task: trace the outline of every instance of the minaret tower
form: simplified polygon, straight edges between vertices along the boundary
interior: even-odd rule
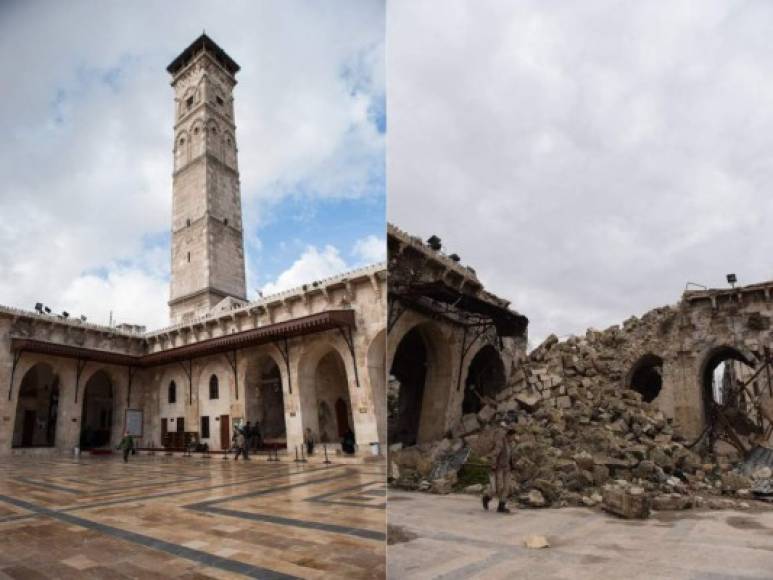
[[[233,90],[237,82],[235,76],[240,67],[213,41],[203,33],[168,66],[175,94],[174,152],[170,316],[172,323],[182,322],[205,314],[216,305],[228,297],[244,302],[246,294],[240,187],[235,136]]]

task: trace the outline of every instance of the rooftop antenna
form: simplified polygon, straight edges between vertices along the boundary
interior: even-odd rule
[[[113,311],[111,310],[109,314],[109,325],[107,326],[112,327],[113,325]]]

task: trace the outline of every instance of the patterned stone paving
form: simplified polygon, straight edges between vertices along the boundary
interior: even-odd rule
[[[383,465],[304,465],[291,462],[271,463],[255,458],[249,462],[161,456],[133,456],[127,465],[118,456],[69,458],[27,456],[2,459],[0,466],[0,579],[95,578],[170,578],[193,579],[247,577],[273,579],[296,578],[385,578],[385,471]]]

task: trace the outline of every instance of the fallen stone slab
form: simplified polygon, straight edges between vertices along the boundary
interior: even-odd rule
[[[549,548],[550,544],[548,540],[545,536],[537,535],[530,535],[525,540],[525,547],[532,549],[540,549]]]
[[[649,517],[650,513],[650,500],[642,488],[638,487],[621,488],[619,487],[608,487],[603,492],[601,506],[605,511],[626,519],[645,519]]]

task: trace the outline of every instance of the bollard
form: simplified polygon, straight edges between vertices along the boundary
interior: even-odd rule
[[[279,463],[280,459],[278,455],[278,444],[274,444],[274,461]]]
[[[307,460],[305,456],[305,447],[303,444],[301,447],[301,458],[300,462],[303,463],[307,463]]]
[[[299,447],[295,446],[295,460],[293,460],[297,463],[301,462],[300,461],[298,454],[298,448]]]
[[[331,464],[333,463],[329,460],[326,447],[326,444],[323,444],[324,453],[325,457],[324,464]]]

